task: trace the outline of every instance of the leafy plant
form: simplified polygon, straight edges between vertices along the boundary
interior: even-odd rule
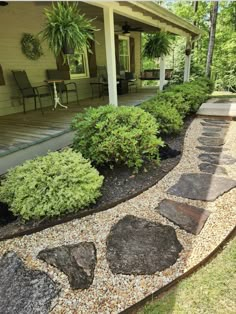
[[[103,177],[99,175],[98,171],[92,167],[89,161],[82,157],[80,153],[73,152],[70,148],[61,152],[51,152],[47,156],[39,157],[33,160],[26,161],[23,165],[15,167],[9,171],[5,179],[0,187],[0,199],[9,205],[10,209],[14,215],[22,217],[25,220],[36,219],[43,217],[49,217],[58,216],[62,214],[76,212],[92,203],[100,196],[100,188],[103,182]]]
[[[141,108],[148,112],[154,116],[159,126],[160,133],[164,135],[165,134],[173,134],[178,133],[181,129],[183,125],[183,121],[180,115],[176,109],[167,103],[163,102],[159,102],[157,98],[154,99],[146,102],[141,105]]]
[[[144,157],[150,160],[154,159],[158,154],[158,146],[163,144],[162,140],[155,135],[158,134],[158,126],[155,120],[150,114],[139,108],[135,107],[115,107],[111,105],[94,108],[89,108],[83,113],[76,115],[72,122],[72,129],[76,131],[73,144],[74,149],[81,152],[85,157],[90,159],[96,165],[105,165],[124,164],[137,170],[142,166]]]
[[[93,40],[93,35],[92,33],[95,29],[92,24],[92,20],[87,19],[84,14],[80,13],[78,5],[76,2],[71,3],[69,2],[57,2],[52,4],[52,9],[45,9],[45,23],[44,28],[41,33],[44,41],[45,39],[48,43],[50,48],[57,57],[61,52],[63,47],[69,47],[73,48],[77,52],[82,52],[85,47],[89,48],[88,39]]]
[[[165,32],[161,32],[153,34],[148,34],[147,36],[147,40],[144,46],[143,53],[144,56],[151,59],[154,58],[160,58],[162,54],[163,55],[167,55],[170,53],[171,47],[171,37]]]

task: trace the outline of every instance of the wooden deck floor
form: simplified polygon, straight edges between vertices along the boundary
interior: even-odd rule
[[[30,111],[25,114],[19,113],[0,117],[0,157],[4,156],[33,145],[41,143],[48,140],[62,135],[70,131],[70,123],[75,114],[84,110],[84,108],[91,106],[94,107],[107,104],[108,102],[108,97],[104,97],[104,99],[100,98],[81,100],[79,105],[74,103],[69,104],[69,109],[59,108],[54,111],[50,108],[44,108],[44,114],[43,116],[39,110],[35,111]],[[132,93],[119,96],[119,105],[135,106],[141,103],[145,100],[153,96],[156,92],[155,90],[145,89],[137,93]]]

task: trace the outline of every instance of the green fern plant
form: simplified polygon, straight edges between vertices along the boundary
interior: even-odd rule
[[[50,48],[56,57],[64,50],[69,48],[78,52],[82,52],[85,47],[89,48],[88,39],[93,40],[93,33],[96,29],[92,24],[92,20],[87,19],[84,14],[80,13],[77,3],[61,2],[57,2],[54,4],[53,2],[51,9],[45,9],[44,13],[45,17],[45,22],[44,29],[39,33],[42,35],[42,39],[47,41]]]
[[[144,57],[146,57],[151,59],[160,58],[162,54],[163,55],[167,55],[170,53],[171,47],[171,36],[169,35],[165,32],[158,32],[160,33],[150,34],[147,36],[147,40],[144,46],[143,53]]]

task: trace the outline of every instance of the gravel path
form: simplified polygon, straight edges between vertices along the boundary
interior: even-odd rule
[[[0,243],[0,255],[9,250],[14,250],[21,257],[29,267],[46,271],[53,279],[61,284],[62,290],[59,298],[55,299],[51,313],[77,313],[89,314],[96,313],[117,313],[131,305],[170,282],[200,261],[210,253],[227,235],[235,227],[236,217],[236,194],[234,189],[223,195],[213,202],[196,201],[173,196],[166,193],[167,189],[176,183],[183,173],[199,173],[198,165],[201,161],[196,157],[202,152],[194,147],[200,146],[197,138],[201,135],[203,127],[200,123],[202,119],[195,119],[190,126],[186,134],[184,152],[179,164],[152,188],[138,196],[109,210],[53,227],[32,235],[5,241]],[[146,276],[142,275],[137,276],[131,275],[113,275],[109,269],[106,259],[106,238],[112,225],[128,214],[169,225],[175,228],[178,239],[184,248],[177,262],[165,271]],[[95,269],[94,280],[89,289],[81,291],[75,291],[71,290],[66,276],[57,269],[35,258],[39,251],[47,247],[53,247],[65,244],[74,244],[82,241],[92,241],[97,247],[97,264]],[[207,209],[211,214],[199,235],[195,236],[184,231],[157,213],[154,209],[163,198],[171,199]],[[226,153],[236,158],[236,122],[231,121],[224,146],[230,150]],[[236,164],[225,166],[229,177],[236,180]]]

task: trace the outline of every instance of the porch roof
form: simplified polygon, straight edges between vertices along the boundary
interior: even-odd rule
[[[103,8],[108,7],[113,8],[114,14],[114,21],[116,25],[122,26],[127,21],[131,27],[141,27],[144,32],[154,32],[161,29],[177,35],[195,38],[201,35],[201,30],[195,26],[152,1],[92,1],[88,0],[86,1],[79,1],[79,6],[82,12],[91,18],[95,18],[95,17],[99,20],[103,20]]]

